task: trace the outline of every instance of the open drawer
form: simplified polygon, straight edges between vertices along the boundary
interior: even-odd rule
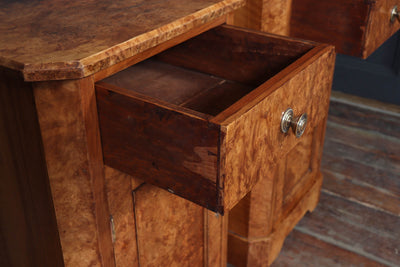
[[[97,101],[104,158],[105,164],[167,190],[221,214],[230,209],[246,194],[259,179],[260,171],[275,163],[298,143],[299,139],[291,131],[285,134],[281,130],[282,113],[290,106],[296,114],[308,113],[307,127],[312,128],[326,116],[334,63],[334,51],[333,47],[223,25],[211,30],[103,80],[96,84]]]

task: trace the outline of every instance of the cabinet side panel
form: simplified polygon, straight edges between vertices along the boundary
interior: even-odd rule
[[[340,1],[322,0],[318,1],[312,0],[292,0],[292,8],[290,26],[290,36],[331,44],[335,46],[338,53],[342,53],[355,56],[362,56],[363,42],[366,30],[369,10],[369,4],[364,0],[344,0]]]
[[[245,6],[235,11],[232,15],[227,22],[228,22],[228,24],[234,25],[240,27],[253,29],[257,30],[261,30],[262,20],[263,0],[250,0],[252,1],[247,1]]]
[[[110,217],[106,195],[101,147],[94,93],[94,84],[91,78],[86,79],[55,82],[45,82],[35,84],[34,92],[40,126],[43,138],[44,148],[49,177],[64,256],[66,266],[111,266],[115,265],[112,245],[110,223]]]
[[[22,78],[15,72],[0,68],[0,175],[1,179],[0,188],[0,245],[1,251],[0,266],[63,266],[63,260],[55,215],[44,156],[41,137],[31,85],[23,82]]]
[[[289,29],[291,5],[292,0],[248,0],[245,6],[241,8],[234,12],[228,23],[236,26],[258,30],[281,35],[289,35]]]

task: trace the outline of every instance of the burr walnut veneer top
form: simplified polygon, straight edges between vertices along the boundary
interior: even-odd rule
[[[23,0],[21,1],[1,1],[0,6],[0,66],[21,71],[27,81],[71,79],[85,77],[120,62],[141,52],[173,38],[224,15],[244,5],[245,0],[172,0],[168,1],[152,0],[90,0],[86,1],[70,0]]]

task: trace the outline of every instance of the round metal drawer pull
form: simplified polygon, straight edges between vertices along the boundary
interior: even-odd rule
[[[303,134],[305,130],[307,123],[307,114],[305,113],[300,116],[296,117],[293,117],[293,111],[290,107],[282,114],[281,123],[281,130],[283,133],[287,133],[291,127],[294,132],[297,138],[301,137]]]
[[[397,19],[396,18],[400,20],[400,9],[399,11],[397,6],[394,6],[393,10],[392,8],[391,17],[391,22],[393,22]]]

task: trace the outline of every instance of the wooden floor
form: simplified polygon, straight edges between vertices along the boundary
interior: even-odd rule
[[[323,267],[336,266],[400,266],[400,107],[383,105],[375,102],[335,93],[332,97],[326,134],[322,164],[322,169],[324,176],[324,182],[319,204],[313,213],[306,215],[286,240],[282,252],[272,266],[276,267],[285,266],[319,266]]]

